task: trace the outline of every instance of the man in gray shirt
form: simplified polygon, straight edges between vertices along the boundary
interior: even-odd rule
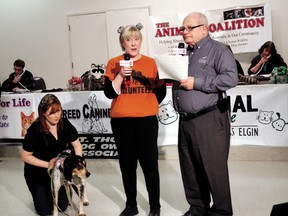
[[[191,207],[183,216],[218,216],[222,215],[231,216],[233,215],[231,200],[228,169],[227,163],[230,144],[230,125],[228,105],[228,101],[225,95],[225,91],[237,85],[238,81],[238,75],[234,55],[230,52],[225,45],[212,39],[209,35],[209,30],[208,21],[205,15],[197,12],[188,14],[183,21],[183,26],[179,28],[183,33],[183,38],[188,47],[189,60],[188,75],[187,79],[181,80],[173,85],[173,100],[175,108],[180,113],[178,145],[179,158],[184,189],[187,201]],[[213,200],[213,205],[210,207],[211,195]]]

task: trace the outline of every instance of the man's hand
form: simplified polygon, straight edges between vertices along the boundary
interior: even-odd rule
[[[180,81],[180,86],[185,89],[188,90],[192,90],[194,87],[194,77],[189,76],[187,79],[180,80],[179,83]]]
[[[18,83],[20,81],[21,77],[20,75],[16,75],[13,80],[12,82],[14,83]]]
[[[14,92],[18,92],[20,88],[18,87],[16,87],[11,90]]]

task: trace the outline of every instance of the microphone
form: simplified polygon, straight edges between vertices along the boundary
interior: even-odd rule
[[[178,48],[180,51],[179,55],[180,53],[182,56],[186,56],[187,54],[187,49],[185,48],[185,44],[182,42],[178,44]]]
[[[126,53],[124,53],[124,64],[120,62],[120,66],[132,66],[133,64],[132,60],[131,62],[130,59],[130,54]],[[126,81],[126,84],[129,85],[130,85],[130,75],[125,77]]]
[[[178,46],[179,49],[184,49],[185,48],[185,44],[183,43],[179,43]]]
[[[174,55],[180,55],[185,56],[187,53],[187,51],[185,47],[185,44],[182,42],[183,43],[179,43],[177,48],[173,49],[172,52]]]

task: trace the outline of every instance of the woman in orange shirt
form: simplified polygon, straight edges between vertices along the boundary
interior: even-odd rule
[[[105,87],[104,92],[106,96],[112,100],[110,117],[112,130],[115,138],[119,156],[119,161],[126,198],[126,207],[119,216],[130,216],[138,214],[137,202],[136,198],[137,194],[137,176],[136,172],[138,160],[143,171],[146,183],[148,193],[150,208],[149,216],[160,216],[160,184],[158,166],[158,148],[157,144],[158,130],[158,124],[157,115],[159,111],[159,104],[164,98],[166,94],[166,86],[164,80],[159,80],[157,68],[154,59],[140,53],[141,44],[142,44],[141,24],[137,24],[118,28],[120,34],[119,39],[121,47],[128,59],[124,60],[124,55],[120,55],[109,60],[107,65],[105,79]]]

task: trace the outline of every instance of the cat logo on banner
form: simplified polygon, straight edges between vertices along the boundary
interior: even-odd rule
[[[22,129],[21,136],[24,137],[26,135],[27,131],[27,130],[31,125],[35,119],[35,112],[33,112],[28,116],[26,116],[23,112],[19,113],[21,114],[21,121]]]

